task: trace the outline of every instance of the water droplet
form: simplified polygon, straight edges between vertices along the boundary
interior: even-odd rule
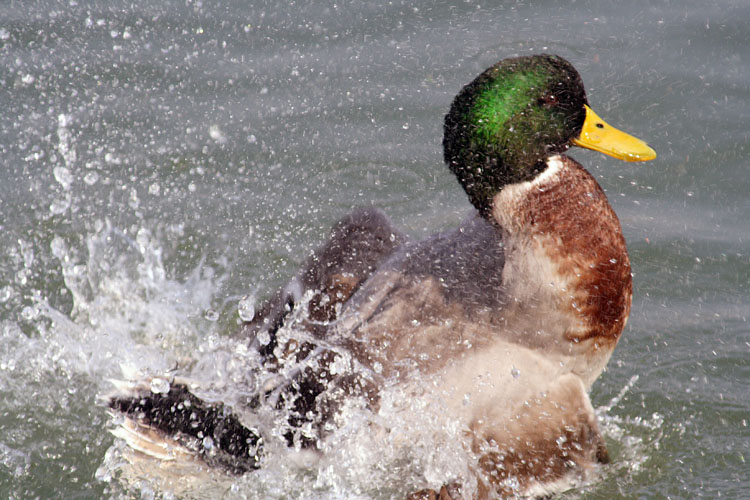
[[[157,394],[165,394],[169,392],[170,388],[170,383],[165,379],[156,377],[151,380],[150,387],[151,392]]]
[[[53,215],[58,215],[62,214],[70,207],[71,201],[69,197],[62,199],[53,200],[49,207],[50,213]]]
[[[5,302],[11,297],[13,293],[13,290],[9,285],[2,288],[0,288],[0,303],[4,303]]]
[[[567,438],[565,436],[561,435],[556,439],[556,443],[560,449],[561,448],[562,448],[565,443],[567,442]]]
[[[73,177],[71,173],[67,168],[60,166],[53,168],[53,173],[56,180],[65,190],[69,189],[69,188],[73,181]]]
[[[139,491],[141,500],[155,500],[156,494],[151,486],[144,482],[140,482],[139,485]]]
[[[381,363],[376,361],[373,364],[373,370],[377,373],[379,374],[382,373],[383,367]]]
[[[214,446],[214,442],[212,438],[209,436],[205,436],[202,441],[202,445],[205,450],[212,450]]]
[[[266,331],[264,330],[257,334],[256,338],[261,345],[265,346],[269,344],[271,340],[270,334]]]
[[[255,314],[255,298],[251,295],[246,295],[239,301],[238,306],[238,313],[240,317],[243,321],[250,321],[254,318]]]
[[[97,172],[91,171],[85,174],[84,179],[83,179],[86,184],[90,186],[96,184],[94,183],[98,182],[99,176]]]
[[[218,312],[212,309],[207,309],[204,313],[204,318],[208,320],[213,322],[218,320],[219,316]]]
[[[515,367],[514,366],[511,370],[511,374],[514,379],[518,379],[519,378],[521,374],[520,370]]]
[[[209,127],[209,136],[216,142],[220,144],[226,143],[226,138],[224,134],[218,125],[214,124]]]
[[[131,208],[135,210],[139,207],[139,203],[140,203],[138,196],[137,190],[133,187],[130,192],[129,201],[128,203]]]
[[[28,321],[32,321],[38,317],[40,313],[39,309],[31,306],[27,306],[22,309],[21,314],[22,319]]]
[[[121,160],[110,152],[106,152],[108,153],[105,153],[104,159],[106,163],[118,165],[121,164]]]
[[[28,280],[29,270],[27,269],[20,269],[16,274],[15,281],[22,286],[27,284]]]

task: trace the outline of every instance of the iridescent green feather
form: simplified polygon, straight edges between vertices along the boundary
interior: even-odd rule
[[[486,214],[492,196],[507,184],[531,178],[542,169],[545,158],[565,150],[581,129],[585,115],[585,94],[579,75],[568,62],[556,56],[543,55],[505,60],[486,71],[473,82],[465,87],[455,100],[446,120],[444,144],[446,161],[480,211]]]

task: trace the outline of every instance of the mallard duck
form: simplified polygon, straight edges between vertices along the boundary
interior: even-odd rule
[[[343,397],[363,397],[376,412],[380,385],[390,383],[418,385],[426,376],[437,380],[443,407],[464,428],[477,459],[472,497],[481,498],[514,495],[544,495],[559,489],[571,478],[609,459],[587,392],[609,359],[627,321],[631,305],[632,285],[629,259],[619,221],[599,184],[578,162],[564,154],[572,145],[592,149],[626,161],[647,161],[657,156],[647,144],[608,125],[589,107],[580,75],[567,60],[550,54],[504,59],[486,70],[458,93],[444,121],[444,160],[465,191],[474,209],[458,228],[421,241],[409,241],[378,209],[361,208],[335,225],[328,241],[310,257],[296,276],[273,296],[241,331],[264,358],[266,371],[276,372],[291,359],[301,367],[263,390],[254,404],[267,403],[289,412],[288,444],[314,447],[316,440],[293,431],[304,423],[325,423]],[[255,431],[249,431],[225,408],[203,402],[177,383],[160,395],[143,387],[111,398],[110,407],[129,416],[131,443],[139,429],[168,435],[213,436],[211,457],[221,448],[222,463],[234,473],[243,473],[262,465],[261,439]],[[450,485],[428,485],[410,498],[448,498],[462,494],[460,481]],[[341,375],[327,368],[329,362],[344,355],[360,372]],[[278,333],[290,326],[309,333],[303,343],[281,337]],[[184,400],[192,412],[201,407],[197,421],[184,422]],[[209,455],[198,443],[197,455]]]

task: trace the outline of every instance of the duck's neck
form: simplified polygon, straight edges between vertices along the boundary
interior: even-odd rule
[[[577,351],[582,350],[596,357],[577,370],[584,379],[593,381],[606,363],[624,327],[631,306],[632,282],[629,260],[619,221],[595,179],[575,161],[563,154],[548,158],[546,168],[532,180],[506,186],[493,199],[492,216],[502,228],[506,245],[506,263],[503,281],[513,297],[523,304],[536,304],[537,311],[526,311],[526,315],[547,316],[535,328],[558,332],[561,321],[565,328],[563,338],[554,339],[558,349]],[[556,322],[555,328],[548,321]]]
[[[486,154],[481,151],[477,152],[461,150],[460,153],[452,153],[452,146],[446,146],[445,151],[446,162],[468,196],[470,201],[483,217],[491,219],[493,203],[493,197],[500,187],[530,179],[537,175],[545,169],[544,162],[524,157],[524,161],[528,163],[516,168],[508,168],[503,157],[496,154]]]

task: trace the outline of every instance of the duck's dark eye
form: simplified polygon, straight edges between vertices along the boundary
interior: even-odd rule
[[[540,99],[539,103],[546,107],[551,107],[555,106],[559,104],[559,100],[556,94],[549,93],[543,95]]]

